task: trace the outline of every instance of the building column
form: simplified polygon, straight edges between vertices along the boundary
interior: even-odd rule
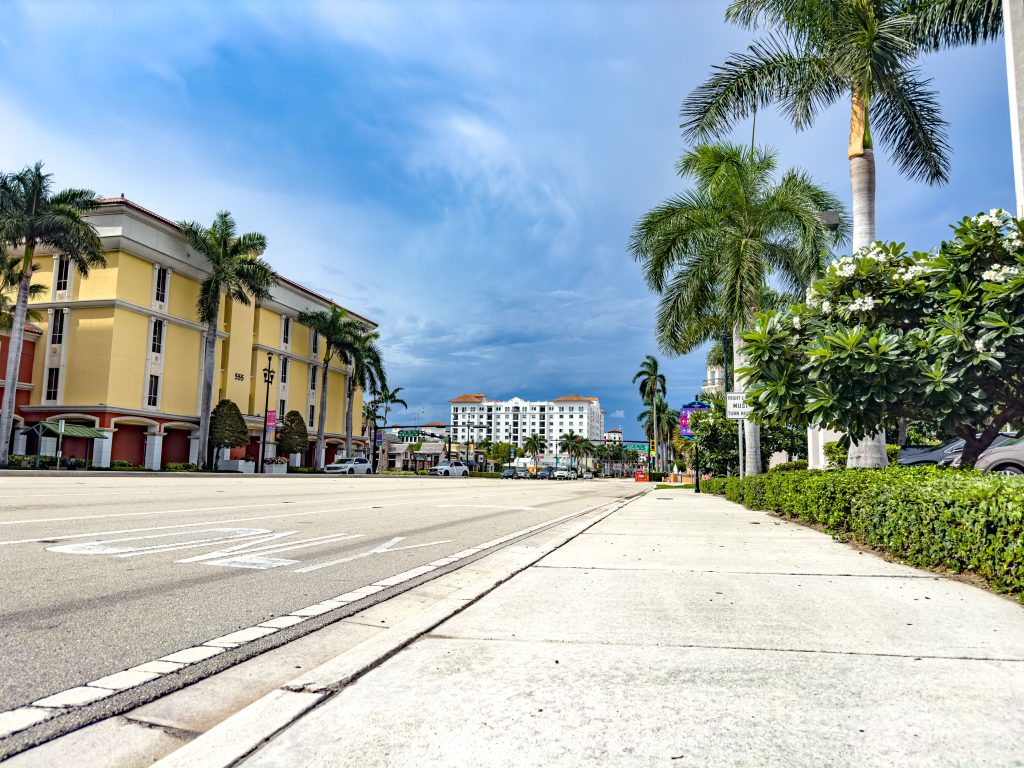
[[[113,436],[114,430],[108,429],[100,429],[106,435],[106,439],[94,439],[93,442],[91,462],[96,467],[109,468],[111,459]]]
[[[1006,53],[1014,175],[1015,179],[1016,209],[1016,216],[1024,216],[1024,146],[1022,140],[1024,133],[1024,54],[1024,5],[1018,0],[1003,0],[1004,41]]]
[[[298,452],[289,455],[289,466],[296,467],[300,467],[302,464],[302,453]]]
[[[146,436],[144,459],[143,465],[145,469],[152,470],[160,470],[161,466],[163,434],[147,433]]]
[[[269,440],[267,440],[264,445],[264,455],[266,459],[276,458],[277,454],[277,447],[276,443]],[[273,434],[271,430],[267,430],[269,435]]]
[[[13,455],[25,455],[27,448],[27,435],[22,434],[20,429],[16,424],[12,431],[14,432],[13,439]]]
[[[196,465],[199,463],[199,439],[198,434],[192,434],[189,438],[189,463]]]

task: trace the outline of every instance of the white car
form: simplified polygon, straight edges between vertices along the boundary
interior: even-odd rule
[[[435,476],[469,476],[469,467],[464,461],[443,461],[428,470],[428,475]]]
[[[336,459],[330,464],[325,466],[324,471],[331,474],[364,474],[368,475],[372,473],[372,466],[369,459],[361,457],[347,458],[349,459],[342,458]]]

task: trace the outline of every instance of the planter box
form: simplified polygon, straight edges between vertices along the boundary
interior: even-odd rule
[[[265,474],[282,475],[287,474],[288,464],[276,464],[278,463],[271,464],[265,463],[263,473]]]
[[[246,473],[250,474],[255,472],[256,463],[251,461],[245,461],[238,459],[222,459],[217,467],[217,471]]]

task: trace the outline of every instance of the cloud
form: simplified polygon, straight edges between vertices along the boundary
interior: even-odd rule
[[[608,419],[625,419],[625,414],[624,410],[620,409],[609,414]]]

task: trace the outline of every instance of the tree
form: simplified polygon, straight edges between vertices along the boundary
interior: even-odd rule
[[[232,400],[222,399],[213,410],[211,416],[209,438],[210,444],[216,448],[239,447],[247,444],[249,440],[248,430],[243,417],[237,405]]]
[[[56,193],[52,192],[52,175],[44,173],[41,162],[16,173],[0,173],[0,253],[9,248],[21,248],[22,252],[12,278],[16,276],[17,294],[12,314],[3,399],[0,405],[0,465],[7,465],[14,415],[18,373],[24,338],[24,329],[28,313],[28,302],[32,293],[33,257],[38,246],[48,246],[63,259],[68,260],[83,278],[87,278],[90,268],[106,266],[101,243],[94,226],[83,217],[98,205],[96,195],[92,190],[71,188]]]
[[[379,333],[360,324],[346,325],[346,333],[339,345],[339,354],[351,369],[347,379],[346,416],[346,455],[351,456],[355,390],[357,386],[365,393],[377,391],[386,384],[386,376],[381,354],[378,344]],[[364,404],[363,417],[363,432],[371,420]],[[375,410],[372,419],[375,428],[377,417]]]
[[[684,136],[701,141],[724,133],[760,108],[777,102],[798,131],[811,126],[818,114],[843,98],[849,99],[852,108],[848,144],[853,204],[853,252],[858,253],[875,243],[875,138],[888,149],[899,170],[912,179],[938,184],[948,180],[949,147],[938,98],[916,64],[922,53],[940,48],[994,38],[1001,28],[1001,13],[994,0],[749,0],[733,0],[726,13],[727,19],[751,29],[761,22],[774,33],[752,44],[745,53],[732,54],[682,105]],[[865,436],[850,449],[853,466],[885,466],[885,432]]]
[[[363,328],[361,323],[351,318],[346,311],[333,304],[329,310],[320,310],[313,312],[301,312],[298,317],[299,322],[309,327],[317,333],[323,344],[320,397],[316,444],[314,455],[314,469],[322,469],[326,449],[325,439],[326,417],[328,396],[329,366],[335,356],[343,357],[350,355],[355,337],[361,333]],[[347,405],[347,412],[351,413],[351,401]]]
[[[506,442],[491,443],[488,450],[483,448],[484,444],[491,442],[486,440],[477,445],[482,450],[487,450],[490,459],[500,465],[508,464],[512,458],[513,444]]]
[[[386,382],[382,380],[377,391],[373,402],[377,409],[383,408],[382,419],[384,426],[387,426],[388,420],[388,413],[391,406],[400,405],[404,408],[408,408],[407,403],[397,395],[402,391],[401,386],[393,390],[389,389]],[[376,421],[377,415],[375,411],[375,418],[374,426],[376,430]],[[467,455],[468,453],[468,443],[467,445]]]
[[[0,256],[0,331],[10,332],[13,326],[13,322],[16,302],[12,304],[12,295],[16,298],[21,275],[22,258],[16,255]],[[31,283],[29,289],[29,299],[37,298],[49,291],[48,287],[38,283]],[[29,322],[39,322],[42,318],[42,313],[28,308],[25,319]],[[37,269],[37,265],[33,264],[31,269],[34,273]]]
[[[212,401],[219,312],[223,293],[241,305],[249,306],[252,301],[264,301],[270,298],[270,289],[277,284],[276,275],[268,263],[259,258],[265,251],[267,244],[265,236],[259,233],[248,233],[238,236],[235,221],[228,211],[219,211],[211,227],[207,228],[197,222],[180,222],[179,226],[190,248],[205,257],[211,272],[201,283],[197,305],[197,315],[200,322],[206,326],[203,362],[203,377],[201,390],[199,443],[201,468],[207,466],[210,441],[210,408]]]
[[[532,456],[534,461],[534,466],[537,465],[539,455],[545,451],[547,446],[547,442],[546,438],[541,436],[536,433],[533,433],[524,440],[523,448],[527,455]]]
[[[638,383],[639,393],[643,401],[651,408],[654,415],[655,423],[652,430],[652,434],[657,435],[657,411],[654,407],[655,402],[666,395],[666,380],[664,375],[660,373],[658,360],[653,355],[646,355],[637,372],[632,379],[632,383]],[[655,447],[657,451],[657,441]]]
[[[659,396],[655,404],[643,410],[637,417],[637,421],[641,423],[648,440],[663,448],[671,445],[673,437],[678,436],[679,414],[678,410],[671,409],[666,400]]]
[[[570,429],[562,435],[558,445],[559,451],[568,455],[569,461],[569,468],[571,469],[573,465],[573,458],[579,456],[579,453],[583,437]]]
[[[995,210],[962,220],[954,226],[954,237],[933,253],[907,253],[902,244],[892,243],[837,260],[814,286],[806,301],[783,312],[763,314],[745,340],[749,358],[750,396],[757,418],[767,423],[838,424],[855,442],[879,430],[887,417],[936,423],[944,434],[957,434],[967,442],[960,463],[969,467],[1005,425],[1017,422],[1024,414],[1024,221]]]
[[[308,434],[306,422],[301,413],[296,410],[290,410],[284,417],[282,427],[278,435],[277,444],[277,450],[280,455],[289,456],[295,453],[304,453],[308,447]]]
[[[776,183],[777,153],[761,148],[719,143],[698,146],[683,155],[676,168],[682,178],[693,180],[693,189],[666,201],[645,215],[634,228],[629,250],[641,264],[647,285],[661,295],[657,318],[657,337],[661,348],[673,354],[686,354],[709,340],[720,340],[730,335],[735,339],[751,324],[756,313],[770,306],[778,295],[768,286],[770,277],[788,290],[803,292],[824,265],[832,246],[847,236],[848,224],[839,198],[813,182],[805,171],[790,168]],[[761,470],[758,424],[747,422],[747,472],[756,475]],[[733,343],[734,390],[743,392],[743,382],[734,372],[744,364],[738,354],[739,343]],[[820,215],[827,210],[840,212],[838,226],[830,232]]]

